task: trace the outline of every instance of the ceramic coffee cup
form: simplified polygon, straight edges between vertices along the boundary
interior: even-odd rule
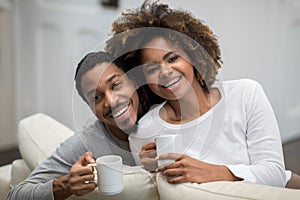
[[[97,179],[96,183],[98,184],[98,188],[101,192],[102,193],[106,195],[112,195],[120,193],[123,189],[123,180],[122,161],[122,157],[115,155],[106,155],[108,156],[103,156],[96,159],[96,163],[94,164],[88,164],[88,166],[92,166],[96,168],[97,174]]]
[[[178,135],[160,135],[156,137],[155,142],[156,140],[157,156],[168,153],[182,153],[182,140],[181,135],[177,134]],[[168,164],[172,162],[174,162],[174,160],[170,160],[166,159],[164,160],[158,160],[158,166],[160,166]]]

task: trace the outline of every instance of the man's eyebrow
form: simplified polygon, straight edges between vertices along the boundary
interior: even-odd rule
[[[122,76],[119,74],[113,74],[110,78],[105,81],[105,84],[107,84],[113,80],[114,78]]]
[[[114,74],[110,77],[108,77],[110,78],[106,80],[105,83],[106,84],[107,84],[113,80],[114,78],[122,76],[119,74]],[[90,90],[86,95],[87,97],[93,93],[96,93],[97,89],[98,88],[94,88]]]

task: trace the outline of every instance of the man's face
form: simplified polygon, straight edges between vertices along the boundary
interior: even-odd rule
[[[133,127],[137,120],[137,116],[139,104],[139,100],[138,95],[135,88],[123,71],[113,64],[107,63],[102,63],[97,65],[82,76],[81,83],[83,93],[88,102],[89,105],[99,120],[103,122],[108,125],[118,127],[123,130],[127,130]]]

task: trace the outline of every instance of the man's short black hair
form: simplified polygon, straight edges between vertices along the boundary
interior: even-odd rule
[[[82,76],[88,71],[94,68],[97,64],[106,63],[112,63],[114,60],[112,56],[108,53],[106,52],[101,51],[97,52],[92,52],[87,54],[78,64],[77,69],[76,67],[75,77],[74,79],[76,84],[76,88],[79,94],[83,100],[87,103],[88,103],[87,100],[84,95],[82,90],[81,83]]]

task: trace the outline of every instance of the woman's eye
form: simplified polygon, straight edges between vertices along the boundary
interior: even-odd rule
[[[176,56],[172,56],[169,60],[168,63],[171,63],[177,60],[179,57],[178,55],[174,55]]]
[[[158,71],[159,67],[158,65],[151,65],[153,66],[148,66],[146,71],[148,75],[149,74],[152,74],[156,72],[157,69]]]

